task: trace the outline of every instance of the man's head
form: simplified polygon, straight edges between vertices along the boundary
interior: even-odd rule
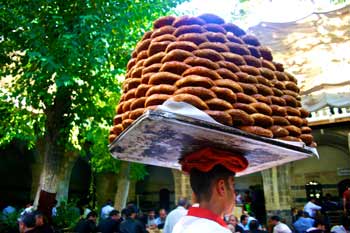
[[[188,202],[187,198],[179,198],[178,202],[178,206],[181,206],[186,208],[188,206]]]
[[[237,219],[234,215],[230,215],[228,219],[228,223],[234,226],[238,225],[237,224]]]
[[[248,216],[246,215],[241,215],[240,220],[241,224],[245,226],[248,222]]]
[[[96,222],[97,217],[97,213],[94,211],[92,211],[88,213],[86,219],[91,221]]]
[[[216,202],[219,207],[223,210],[223,213],[228,214],[232,212],[235,203],[234,184],[234,173],[221,165],[215,165],[210,171],[206,172],[199,171],[198,169],[193,168],[190,172],[190,184],[198,202]]]
[[[275,215],[273,216],[271,216],[270,219],[272,225],[277,225],[280,221],[280,217]]]
[[[25,232],[31,229],[34,229],[36,224],[35,215],[32,213],[28,213],[30,214],[25,214],[19,221],[19,231],[22,232],[20,233]]]
[[[118,221],[121,217],[120,214],[118,210],[113,210],[109,213],[109,217],[113,220],[114,220]]]
[[[159,211],[159,215],[160,219],[161,219],[165,220],[167,215],[167,213],[165,209],[160,209]]]
[[[126,216],[126,217],[130,218],[135,219],[137,215],[137,211],[135,207],[134,206],[130,206],[128,207],[127,208],[125,212]]]
[[[154,219],[155,217],[155,211],[154,210],[150,210],[149,212],[148,210],[148,218],[150,219]]]
[[[321,219],[316,219],[316,221],[314,223],[314,227],[315,227],[320,230],[324,231],[325,229],[325,224],[323,220]]]
[[[316,202],[316,198],[314,197],[310,197],[310,202],[315,203]]]
[[[259,225],[258,221],[254,220],[252,220],[251,222],[250,220],[249,227],[250,231],[251,231],[255,232],[253,231],[258,230]]]
[[[35,211],[34,213],[35,217],[35,225],[37,226],[41,226],[45,224],[45,221],[43,213],[39,211]]]

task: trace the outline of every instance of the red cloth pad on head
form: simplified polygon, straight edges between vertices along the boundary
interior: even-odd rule
[[[234,173],[239,172],[245,170],[248,166],[248,162],[244,156],[238,155],[231,152],[221,150],[208,147],[192,153],[185,156],[180,162],[182,166],[182,170],[185,172],[190,172],[191,168],[195,168],[203,172],[207,172],[211,170],[214,166],[219,165],[223,166]]]

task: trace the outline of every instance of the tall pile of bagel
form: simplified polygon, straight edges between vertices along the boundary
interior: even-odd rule
[[[296,78],[290,74],[284,71],[283,65],[274,61],[270,50],[262,45],[255,36],[246,34],[242,29],[231,23],[227,23],[220,17],[210,14],[205,14],[197,17],[188,16],[176,17],[171,16],[163,17],[155,21],[153,30],[145,33],[142,39],[137,45],[127,66],[127,73],[122,87],[123,93],[117,106],[113,126],[110,131],[109,140],[111,142],[136,119],[149,109],[153,109],[168,99],[186,102],[202,110],[219,122],[260,136],[290,141],[298,141],[310,146],[315,146],[307,120],[309,113],[301,107],[299,91]]]

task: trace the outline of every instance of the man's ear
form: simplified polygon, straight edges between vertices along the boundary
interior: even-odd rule
[[[225,181],[223,179],[219,179],[216,183],[216,192],[217,192],[219,196],[224,196],[226,190]]]

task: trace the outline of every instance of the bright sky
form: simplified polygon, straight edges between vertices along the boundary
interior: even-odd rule
[[[235,23],[245,29],[255,25],[262,21],[269,22],[287,22],[296,20],[304,17],[314,12],[325,11],[329,11],[342,6],[339,5],[335,7],[330,0],[255,0],[251,0],[244,4],[246,5],[245,9],[248,9],[248,16],[239,21],[235,21]],[[239,12],[241,5],[238,0],[192,0],[179,5],[175,10],[181,15],[189,14],[194,15],[199,15],[205,13],[213,13],[220,16],[226,20],[224,21],[232,21],[231,12]],[[346,4],[350,3],[350,0],[345,0]]]

